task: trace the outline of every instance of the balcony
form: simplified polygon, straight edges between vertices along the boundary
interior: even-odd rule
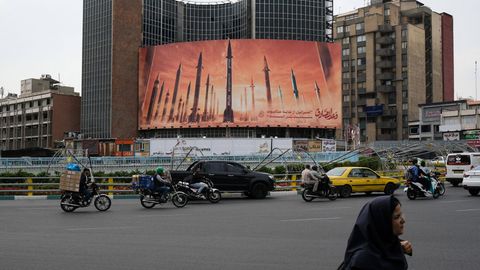
[[[377,65],[378,68],[393,68],[395,67],[395,63],[394,61],[384,60],[377,63]]]
[[[386,24],[382,24],[384,25],[379,25],[378,30],[379,32],[384,33],[390,33],[394,31],[394,29],[392,25]]]
[[[395,43],[395,40],[392,38],[387,36],[384,36],[377,38],[376,41],[378,44],[383,45],[390,45]]]
[[[397,113],[396,109],[384,109],[383,116],[396,116],[397,114]]]
[[[383,57],[390,56],[395,56],[395,51],[391,49],[385,48],[381,48],[383,49],[378,49],[376,52],[377,55],[380,56],[385,56]]]
[[[394,80],[394,74],[391,72],[383,72],[378,74],[377,75],[377,79],[382,80]]]
[[[378,85],[376,88],[377,92],[384,93],[390,93],[395,92],[396,89],[395,88],[393,85]]]
[[[381,122],[377,122],[377,128],[386,129],[396,129],[396,122],[394,121],[379,121]]]
[[[357,91],[359,95],[366,94],[366,89],[364,88],[358,88]]]

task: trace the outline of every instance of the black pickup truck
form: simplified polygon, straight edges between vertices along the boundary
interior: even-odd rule
[[[216,188],[223,192],[234,192],[243,193],[251,198],[260,199],[267,197],[268,192],[274,190],[275,182],[273,177],[274,176],[266,173],[254,172],[240,164],[228,161],[196,161],[188,167],[186,171],[170,171],[173,182],[182,181],[191,177],[194,171],[198,171],[198,177],[205,177],[211,180],[215,188]]]

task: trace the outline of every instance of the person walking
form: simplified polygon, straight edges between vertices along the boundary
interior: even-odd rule
[[[367,203],[361,210],[348,241],[343,263],[340,265],[339,270],[398,270],[408,269],[408,265],[404,254],[412,255],[412,244],[408,241],[400,240],[399,236],[403,234],[405,223],[399,200],[393,196],[381,196]]]

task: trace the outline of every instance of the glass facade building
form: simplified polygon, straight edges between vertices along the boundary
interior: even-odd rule
[[[112,69],[111,65],[112,61],[112,0],[84,0],[83,27],[82,72],[82,92],[81,115],[81,129],[88,137],[106,138],[110,137],[111,123],[111,113]]]
[[[138,63],[126,56],[136,54],[141,46],[151,46],[178,42],[229,39],[275,39],[317,41],[323,42],[332,40],[333,0],[239,0],[210,2],[189,0],[84,0],[82,80],[82,105],[81,130],[85,137],[100,138],[123,137],[137,137],[137,130],[132,127],[119,127],[118,120],[111,120],[118,114],[117,109],[124,113],[127,107],[114,105],[124,102],[127,93],[116,95],[118,91],[130,92],[135,82],[128,86],[118,82],[118,78],[138,74]],[[124,121],[137,121],[137,111],[130,111],[131,118]],[[119,43],[136,45],[137,51],[133,48],[125,48]],[[123,49],[126,53],[115,55],[116,49]],[[128,26],[129,30],[122,33],[124,26]],[[131,75],[127,75],[127,68],[131,68]],[[116,129],[124,129],[119,132],[112,132]],[[118,87],[112,86],[117,81]],[[138,28],[138,34],[133,31]]]

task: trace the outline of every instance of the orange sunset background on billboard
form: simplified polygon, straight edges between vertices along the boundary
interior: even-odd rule
[[[139,129],[194,127],[268,127],[296,127],[339,128],[341,124],[341,75],[340,48],[338,44],[300,41],[266,40],[221,40],[170,44],[140,49],[139,98]]]

